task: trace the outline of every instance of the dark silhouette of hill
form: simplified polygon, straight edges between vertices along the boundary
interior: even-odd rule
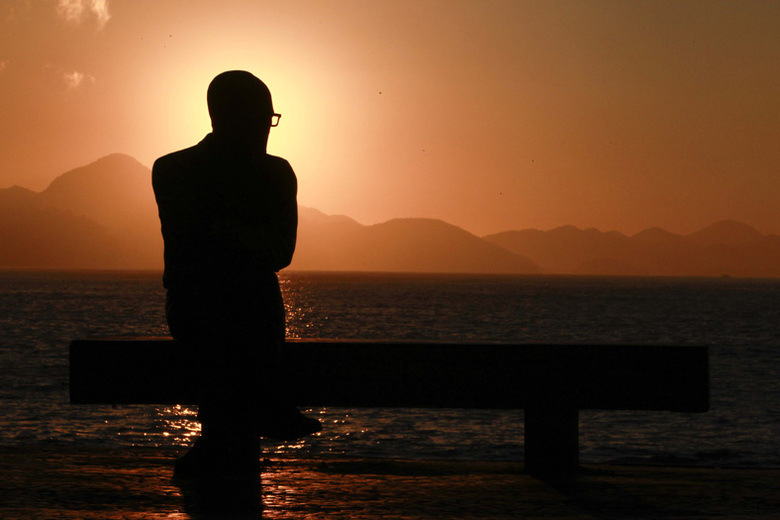
[[[686,237],[702,246],[704,252],[702,262],[703,268],[713,273],[720,272],[731,275],[744,276],[760,276],[775,277],[780,276],[780,238],[776,235],[764,236],[748,225],[730,220],[725,220],[709,226]]]
[[[156,207],[150,181],[150,171],[130,156],[113,154],[86,166],[72,170],[58,177],[40,194],[16,186],[0,192],[0,267],[12,267],[160,269],[162,265],[162,244]],[[536,265],[457,227],[431,219],[401,219],[374,226],[364,226],[345,216],[327,216],[316,210],[301,207],[298,246],[292,269],[441,272],[534,273],[540,271]]]
[[[620,233],[566,226],[547,231],[531,230],[509,231],[480,238],[458,227],[439,220],[419,218],[396,219],[367,227],[346,216],[328,216],[314,209],[301,207],[298,246],[291,269],[305,270],[341,270],[380,271],[579,274],[596,275],[679,275],[780,277],[780,236],[764,236],[748,225],[732,221],[719,222],[684,237],[658,228],[651,228],[630,237]],[[0,190],[0,267],[151,269],[162,269],[162,242],[148,168],[126,155],[114,154],[61,175],[40,193],[16,186]]]
[[[0,266],[5,267],[61,268],[65,269],[86,268],[101,269],[128,267],[123,261],[121,244],[103,228],[89,219],[53,209],[41,209],[26,207],[11,213],[0,209]]]
[[[37,198],[38,204],[86,216],[100,223],[110,229],[135,229],[140,221],[148,224],[150,212],[155,215],[154,227],[158,227],[156,220],[156,207],[150,187],[151,177],[150,170],[131,157],[123,154],[112,154],[90,164],[70,171],[56,178]]]
[[[483,240],[460,228],[439,220],[418,218],[394,219],[384,223],[371,226],[363,226],[348,217],[328,217],[315,210],[305,209],[300,213],[299,244],[291,268],[303,270],[319,269],[334,270],[465,273],[538,273],[540,268],[531,262]]]
[[[764,236],[748,225],[732,221],[721,221],[688,236],[677,235],[659,228],[650,228],[630,237],[614,232],[605,233],[592,229],[581,230],[570,225],[544,232],[536,230],[509,231],[483,237],[484,239],[525,257],[538,264],[548,273],[587,275],[715,276],[780,277],[780,238],[775,235]]]
[[[113,154],[86,166],[72,170],[56,178],[43,192],[37,193],[18,187],[0,190],[0,266],[9,267],[77,268],[159,268],[162,241],[159,235],[159,225],[150,186],[150,171],[128,155]]]
[[[32,203],[37,194],[33,191],[16,185],[0,191],[0,211],[11,211],[21,209]]]
[[[739,246],[760,243],[765,237],[749,225],[731,220],[724,220],[708,226],[697,232],[688,235],[687,238],[699,244],[706,246]]]
[[[628,237],[616,232],[603,233],[594,229],[581,230],[573,226],[564,226],[545,232],[534,230],[511,231],[483,237],[488,241],[529,259],[539,265],[547,273],[596,274],[615,274],[622,275],[635,274],[634,270],[623,254]]]
[[[38,197],[37,202],[42,206],[51,207],[89,218],[108,230],[123,246],[125,259],[121,262],[129,267],[156,268],[160,266],[160,254],[162,243],[156,206],[150,184],[151,180],[150,170],[131,157],[123,154],[112,154],[86,166],[72,170],[56,178]]]

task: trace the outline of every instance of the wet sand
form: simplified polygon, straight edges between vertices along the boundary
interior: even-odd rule
[[[0,447],[0,519],[217,519],[270,518],[321,519],[504,518],[755,518],[780,517],[780,469],[729,469],[652,466],[584,466],[583,473],[571,484],[544,482],[522,473],[522,463],[454,461],[406,461],[359,459],[270,459],[261,477],[255,480],[176,481],[172,477],[173,452],[155,449],[101,449]]]

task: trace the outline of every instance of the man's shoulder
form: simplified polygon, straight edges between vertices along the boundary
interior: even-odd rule
[[[269,165],[273,167],[282,168],[292,171],[292,169],[288,161],[284,158],[268,154],[266,154],[266,159]]]
[[[294,172],[289,162],[285,159],[274,155],[266,154],[266,163],[272,171],[285,176],[295,177]]]
[[[200,143],[185,149],[172,152],[161,157],[156,160],[153,166],[153,170],[165,171],[200,162],[202,159],[204,152],[202,145]]]
[[[272,178],[276,178],[278,182],[292,190],[297,190],[297,178],[291,166],[287,160],[280,157],[267,154],[266,157],[266,164]]]

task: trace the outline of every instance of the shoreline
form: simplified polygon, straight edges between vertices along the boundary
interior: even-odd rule
[[[458,277],[467,278],[471,277],[488,278],[540,278],[563,279],[567,278],[582,279],[648,279],[671,280],[729,280],[780,283],[780,276],[754,275],[702,274],[588,274],[554,273],[472,272],[420,271],[366,270],[302,269],[286,268],[278,274],[335,276],[398,277]],[[145,277],[162,276],[164,267],[132,268],[88,267],[0,266],[0,273],[21,274],[44,274],[112,276],[141,276]]]
[[[470,461],[373,459],[322,456],[310,459],[272,456],[266,460],[263,474],[254,481],[177,482],[172,476],[172,463],[179,452],[160,448],[87,448],[64,446],[0,446],[0,518],[124,519],[177,518],[268,518],[574,518],[707,518],[712,517],[751,518],[777,514],[780,508],[780,468],[714,468],[649,465],[584,465],[581,475],[568,485],[535,479],[523,473],[523,463]]]

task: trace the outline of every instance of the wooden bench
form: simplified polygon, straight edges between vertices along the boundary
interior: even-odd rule
[[[525,409],[525,469],[535,475],[572,475],[577,471],[579,454],[578,437],[579,410],[645,410],[705,413],[709,408],[708,348],[689,346],[563,345],[300,339],[287,341],[285,353],[290,372],[296,376],[292,391],[294,402],[300,406]],[[189,404],[197,402],[196,381],[188,374],[186,349],[169,338],[106,338],[73,341],[70,346],[70,402],[76,404]]]

